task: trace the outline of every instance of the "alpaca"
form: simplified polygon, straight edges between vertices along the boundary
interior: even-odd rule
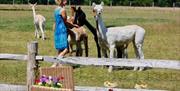
[[[129,43],[132,42],[133,42],[134,50],[135,50],[136,58],[142,60],[140,59],[144,59],[144,56],[142,48],[145,34],[145,30],[141,27],[136,25],[131,25],[120,27],[114,27],[106,28],[102,20],[101,13],[102,15],[103,6],[103,2],[99,5],[95,5],[97,4],[93,3],[93,12],[95,13],[95,17],[98,28],[98,35],[99,43],[101,46],[103,54],[104,53],[108,51],[110,52],[110,58],[114,58],[116,54],[115,48],[123,50],[124,55],[127,55],[127,48]],[[110,66],[108,70],[110,73],[112,70],[112,66]],[[143,70],[143,67],[140,67],[139,71]],[[138,68],[139,67],[134,67],[134,70],[137,70]]]
[[[101,50],[100,52],[101,49],[98,42],[97,29],[92,26],[87,20],[86,18],[86,14],[84,12],[81,8],[82,7],[78,7],[78,9],[76,11],[75,20],[74,18],[74,23],[78,24],[80,26],[86,25],[88,29],[89,29],[94,36],[94,38],[96,45],[99,59],[101,56]],[[122,58],[123,57],[122,50],[121,48],[117,48],[118,52],[117,50],[117,56],[118,58]],[[104,52],[105,57],[107,58],[108,57],[106,52],[105,54]]]
[[[45,30],[45,21],[46,21],[45,17],[39,14],[36,14],[35,9],[35,7],[37,3],[33,4],[30,4],[30,5],[32,8],[34,21],[35,29],[35,37],[40,38],[39,32],[38,29],[40,30],[42,35],[42,39],[45,40],[45,32],[44,34]]]
[[[90,24],[86,18],[86,14],[82,11],[81,7],[78,7],[77,11],[76,9],[74,9],[75,13],[75,17],[73,23],[74,23],[80,26],[86,25],[86,26],[90,31],[92,34],[93,34],[97,49],[99,59],[101,57],[101,53],[99,44],[98,43],[97,31],[96,28],[95,28]]]
[[[81,26],[82,27],[77,28],[73,27],[75,28],[69,29],[68,41],[69,43],[69,48],[70,56],[72,54],[73,50],[73,45],[76,45],[76,56],[82,56],[83,52],[83,50],[81,44],[82,40],[84,42],[85,54],[86,57],[88,57],[88,34],[86,33],[86,29],[85,28]],[[67,21],[71,23],[73,23],[72,19],[69,17],[68,17]]]
[[[71,33],[69,33],[68,38],[69,46],[70,56],[72,54],[73,50],[73,45],[76,45],[76,56],[82,56],[83,52],[81,44],[82,40],[84,42],[85,54],[86,57],[88,57],[88,36],[86,32],[86,29],[83,27],[79,27],[81,28],[73,28],[68,31],[71,31]]]

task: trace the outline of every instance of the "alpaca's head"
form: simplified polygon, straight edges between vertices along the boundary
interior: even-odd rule
[[[102,1],[101,4],[97,5],[93,2],[92,7],[93,7],[93,11],[95,14],[96,15],[100,15],[101,14],[103,10],[103,6],[104,4]]]
[[[30,2],[29,4],[33,10],[34,8],[35,10],[35,6],[37,5],[37,3],[31,4]]]
[[[86,16],[86,15],[81,8],[82,7],[78,7],[77,11],[76,9],[75,21],[78,21],[76,22],[79,26],[83,26],[85,24]]]
[[[34,8],[37,4],[38,0],[29,0],[29,2],[28,2],[31,7]]]

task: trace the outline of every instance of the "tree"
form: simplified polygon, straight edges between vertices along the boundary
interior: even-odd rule
[[[132,5],[135,6],[151,6],[153,1],[154,0],[133,0],[133,1]]]
[[[158,6],[163,7],[167,7],[172,6],[172,3],[171,2],[173,1],[169,0],[158,0]]]

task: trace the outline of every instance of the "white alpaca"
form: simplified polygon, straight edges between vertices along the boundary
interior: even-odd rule
[[[102,20],[101,15],[103,8],[103,2],[99,5],[95,5],[97,4],[93,3],[93,10],[96,14],[95,17],[98,29],[98,35],[99,43],[102,48],[102,51],[105,55],[106,51],[110,51],[110,58],[114,58],[116,55],[115,47],[116,48],[120,49],[119,48],[123,49],[124,53],[124,54],[127,58],[127,48],[129,43],[132,42],[133,42],[135,52],[136,56],[136,58],[140,59],[144,59],[144,56],[142,48],[145,34],[145,30],[141,27],[136,25],[131,25],[120,27],[116,27],[106,28]],[[108,70],[110,73],[112,70],[112,66],[110,66]],[[140,67],[139,71],[143,70],[143,67]],[[137,70],[138,67],[135,67],[134,70]]]
[[[45,40],[45,32],[44,34],[45,30],[45,21],[46,21],[45,17],[39,14],[36,14],[35,9],[36,3],[34,4],[30,4],[30,5],[32,8],[34,21],[35,29],[35,37],[40,38],[39,32],[38,29],[40,30],[42,35],[42,39]]]

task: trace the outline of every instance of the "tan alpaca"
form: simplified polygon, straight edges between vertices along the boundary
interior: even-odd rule
[[[82,40],[84,42],[85,52],[86,57],[88,57],[88,36],[86,32],[86,29],[83,27],[79,27],[81,28],[73,28],[70,30],[68,30],[72,32],[68,35],[69,49],[71,55],[73,51],[73,45],[76,45],[76,56],[82,56],[83,52],[83,50],[81,44]]]
[[[40,30],[42,35],[42,39],[45,40],[45,32],[44,34],[45,30],[45,21],[46,21],[45,17],[39,14],[36,14],[35,9],[35,7],[37,3],[33,4],[30,4],[30,5],[32,8],[34,21],[35,29],[35,37],[40,38],[39,32],[38,29]]]

